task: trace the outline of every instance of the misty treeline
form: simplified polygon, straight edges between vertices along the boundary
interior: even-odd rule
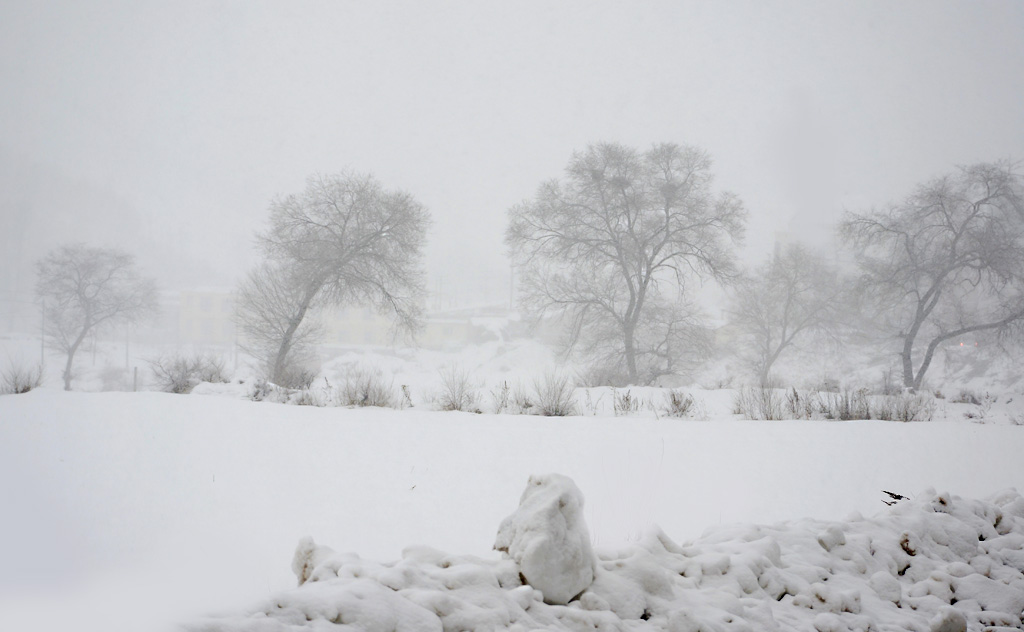
[[[711,281],[727,289],[730,342],[762,384],[770,384],[775,363],[801,345],[820,345],[825,338],[839,345],[878,345],[898,360],[904,388],[920,388],[937,349],[945,342],[975,331],[1015,335],[1024,319],[1024,199],[1018,166],[1006,160],[966,166],[916,186],[903,200],[878,209],[846,213],[837,228],[854,261],[842,269],[810,244],[785,244],[759,266],[744,270],[736,256],[744,237],[746,210],[737,195],[715,189],[711,155],[697,147],[664,142],[644,151],[615,143],[597,143],[573,154],[562,175],[540,184],[533,196],[509,209],[505,237],[519,280],[520,311],[532,323],[559,331],[562,347],[591,369],[589,381],[613,386],[647,384],[687,375],[716,352],[715,332],[699,306],[701,288]],[[267,380],[283,386],[303,386],[316,374],[314,349],[320,333],[314,313],[328,306],[371,305],[392,317],[396,335],[416,339],[426,293],[421,253],[431,216],[410,193],[387,188],[369,174],[345,173],[310,176],[303,191],[271,200],[268,227],[257,235],[262,261],[238,286],[236,319],[243,348],[259,362]],[[153,283],[139,275],[129,254],[73,244],[58,249],[39,262],[37,290],[49,342],[67,355],[64,387],[69,388],[74,354],[90,331],[112,322],[136,321],[152,313],[155,304]]]

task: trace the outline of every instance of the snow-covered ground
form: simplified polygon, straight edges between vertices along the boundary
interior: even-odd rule
[[[841,521],[854,512],[870,517],[884,511],[883,488],[931,503],[930,488],[973,499],[1024,485],[1024,427],[953,420],[924,423],[802,421],[759,422],[716,416],[710,421],[600,416],[564,418],[482,415],[424,410],[321,408],[253,402],[236,397],[150,393],[68,393],[46,388],[23,395],[0,397],[0,470],[4,519],[0,524],[0,629],[103,631],[158,629],[210,613],[246,612],[296,583],[290,568],[296,543],[304,536],[379,563],[397,560],[406,547],[420,545],[494,561],[501,559],[492,549],[499,524],[513,509],[530,475],[557,472],[571,477],[586,496],[584,515],[596,551],[633,547],[654,524],[683,547],[709,529],[712,540],[761,531],[745,525],[804,519]],[[773,528],[797,535],[810,527],[796,523]]]

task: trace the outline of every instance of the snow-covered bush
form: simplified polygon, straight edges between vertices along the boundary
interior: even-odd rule
[[[19,363],[14,363],[0,371],[0,395],[11,394],[19,394],[26,393],[40,386],[42,381],[42,370],[40,366],[33,368],[27,367]]]
[[[190,392],[199,382],[216,382],[223,383],[228,381],[225,372],[225,362],[219,357],[212,354],[202,354],[192,355],[177,354],[169,356],[165,356],[149,361],[150,367],[157,385],[162,391],[181,394]]]
[[[381,369],[360,368],[354,368],[346,373],[344,381],[339,390],[339,397],[341,405],[354,406],[396,407],[396,402],[393,381],[386,380]]]
[[[272,383],[265,379],[261,378],[253,382],[250,386],[247,393],[247,397],[254,401],[263,401],[279,403],[286,403],[289,399],[290,390],[283,388]]]

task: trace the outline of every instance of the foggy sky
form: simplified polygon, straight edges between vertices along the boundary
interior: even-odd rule
[[[696,144],[713,154],[718,187],[738,193],[751,215],[744,257],[751,261],[769,251],[776,230],[823,244],[841,209],[861,210],[897,199],[917,183],[960,164],[1024,155],[1024,3],[1018,2],[884,2],[406,2],[3,2],[0,10],[0,292],[31,290],[32,262],[60,242],[82,240],[132,251],[164,287],[231,286],[255,260],[252,235],[264,225],[271,197],[300,191],[308,174],[348,169],[373,173],[387,186],[408,190],[433,214],[426,261],[431,287],[456,296],[507,297],[508,265],[502,240],[508,207],[531,195],[542,180],[559,176],[573,150],[595,141],[616,141],[642,148],[660,140]]]

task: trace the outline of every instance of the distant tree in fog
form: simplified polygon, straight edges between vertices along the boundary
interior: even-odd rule
[[[62,246],[51,252],[37,263],[36,294],[42,305],[44,322],[44,331],[53,346],[67,355],[63,377],[65,390],[70,390],[74,357],[87,335],[105,325],[120,322],[136,322],[156,313],[156,294],[154,280],[141,277],[136,269],[133,256],[116,250],[91,247],[80,244]]]
[[[397,327],[412,331],[418,326],[424,283],[419,261],[430,214],[408,193],[385,190],[371,175],[343,174],[309,177],[304,192],[273,200],[270,206],[270,228],[258,238],[269,266],[256,270],[242,287],[238,322],[246,333],[255,337],[249,343],[262,350],[261,359],[265,361],[270,379],[276,383],[285,383],[295,352],[311,339],[314,329],[304,325],[315,307],[344,304],[372,304],[395,317]]]
[[[843,234],[857,247],[865,301],[881,331],[896,342],[905,387],[919,388],[939,345],[974,332],[1002,330],[1024,319],[1024,197],[1020,175],[1014,171],[1015,165],[1004,161],[971,165],[921,185],[902,202],[885,209],[863,214],[848,214],[842,225]]]
[[[731,245],[742,237],[745,213],[739,200],[729,193],[713,194],[710,156],[700,148],[660,143],[644,153],[619,144],[601,143],[573,155],[562,179],[542,183],[533,199],[511,208],[506,240],[522,272],[520,286],[524,308],[535,314],[551,313],[569,317],[570,345],[596,354],[591,359],[610,363],[620,382],[647,383],[677,369],[679,358],[706,345],[707,337],[685,291],[692,278],[727,280],[737,274]]]
[[[799,340],[814,334],[834,331],[840,319],[841,300],[850,290],[841,286],[836,270],[821,256],[795,244],[781,249],[766,263],[735,285],[730,304],[731,322],[749,343],[741,352],[748,353],[762,385],[769,384],[772,367],[785,351],[795,346]]]

